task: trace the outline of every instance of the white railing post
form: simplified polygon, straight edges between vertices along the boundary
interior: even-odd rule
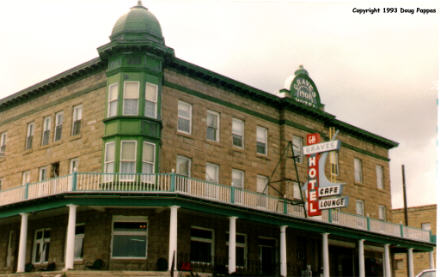
[[[323,277],[330,277],[329,260],[328,238],[329,233],[323,233],[322,236],[322,252],[324,272],[323,273]]]
[[[232,216],[230,217],[229,218],[229,237],[228,258],[228,273],[231,274],[235,272],[236,270],[236,223],[237,217],[233,216]]]
[[[70,204],[66,206],[69,208],[68,220],[67,231],[66,239],[65,260],[65,265],[64,270],[66,270],[73,269],[74,261],[74,249],[75,239],[76,219],[76,215],[77,205]]]
[[[365,277],[365,266],[364,249],[364,239],[360,239],[358,242],[359,260],[359,277]]]
[[[173,261],[174,259],[174,270],[177,270],[177,250],[178,224],[178,218],[177,213],[179,206],[171,206],[170,209],[170,220],[169,241],[169,251],[168,268],[170,272],[172,269]]]
[[[17,264],[17,272],[20,273],[25,271],[26,248],[27,237],[28,221],[28,213],[20,213],[21,217],[20,237],[19,238],[19,248]]]
[[[280,227],[280,275],[283,277],[287,276],[287,264],[286,245],[286,231],[287,225],[284,225]]]

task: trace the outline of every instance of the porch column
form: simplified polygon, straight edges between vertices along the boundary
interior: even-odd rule
[[[285,225],[284,225],[280,227],[280,275],[284,277],[287,276],[287,266],[286,247],[286,230],[287,226]]]
[[[359,263],[359,277],[365,277],[365,265],[364,248],[364,239],[360,239],[358,243],[358,247],[359,255],[358,253]]]
[[[68,222],[67,229],[66,241],[65,258],[65,265],[64,270],[66,270],[73,269],[74,265],[74,250],[76,222],[76,215],[77,205],[70,204],[66,206],[69,208]]]
[[[323,233],[322,236],[322,249],[323,265],[324,269],[323,273],[323,277],[330,277],[329,262],[329,256],[328,241],[328,237],[329,233]]]
[[[237,217],[233,216],[232,216],[230,217],[229,218],[229,244],[228,251],[229,249],[228,256],[228,273],[231,274],[235,272],[236,270],[236,221]]]
[[[177,229],[177,211],[179,207],[180,206],[171,206],[170,209],[170,220],[169,241],[169,251],[168,268],[170,272],[172,269],[173,259],[174,257],[174,269],[176,272],[177,268],[177,234],[178,236]]]
[[[435,268],[434,259],[434,251],[430,251],[430,268]]]
[[[18,256],[17,267],[17,272],[24,272],[25,270],[26,247],[27,236],[28,222],[28,213],[20,213],[21,217],[21,225],[20,229],[19,246]]]
[[[391,277],[391,270],[390,253],[390,244],[385,244],[384,249],[384,263],[385,273],[385,277]]]
[[[408,251],[408,277],[412,277],[414,276],[414,272],[413,255],[413,248],[409,248]]]

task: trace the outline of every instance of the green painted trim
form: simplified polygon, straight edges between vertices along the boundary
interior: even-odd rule
[[[73,172],[72,183],[72,191],[76,191],[77,187],[77,172]]]
[[[366,217],[367,226],[367,230],[370,231],[370,218],[368,217]]]
[[[88,89],[81,90],[75,93],[70,94],[70,95],[49,103],[30,110],[21,114],[2,121],[0,122],[0,126],[4,125],[8,123],[16,121],[27,116],[29,116],[35,113],[46,110],[53,106],[58,105],[65,102],[70,100],[81,96],[96,90],[106,87],[106,82],[100,82],[91,87],[87,88]]]
[[[273,123],[280,125],[284,124],[288,126],[292,127],[311,133],[321,132],[298,123],[287,120],[280,120],[254,111],[231,103],[199,92],[182,86],[171,82],[165,81],[163,85],[189,94],[227,107],[233,109],[240,111],[267,121]],[[390,159],[386,157],[383,157],[371,152],[352,146],[346,143],[342,143],[342,146],[357,152],[379,159],[386,161],[390,161]]]

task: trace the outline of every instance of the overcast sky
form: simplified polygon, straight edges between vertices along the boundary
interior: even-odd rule
[[[284,86],[284,80],[302,64],[316,84],[326,111],[351,124],[400,143],[399,147],[390,151],[391,164],[392,208],[403,207],[401,165],[405,163],[409,206],[436,203],[436,101],[438,86],[438,44],[440,4],[424,1],[418,4],[414,1],[385,2],[363,1],[305,1],[269,0],[265,1],[229,0],[216,1],[200,0],[144,0],[143,3],[160,21],[167,46],[174,48],[177,57],[268,92],[276,92]],[[21,0],[17,1],[3,1],[0,5],[0,99],[98,56],[96,48],[106,43],[116,20],[136,4],[135,0]],[[437,9],[437,15],[401,14],[399,8],[414,9]],[[353,14],[353,8],[381,8],[380,14]],[[382,8],[397,7],[398,13],[384,14]]]

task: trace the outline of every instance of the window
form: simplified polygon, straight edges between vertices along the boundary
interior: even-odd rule
[[[244,234],[236,233],[236,266],[239,267],[245,268],[247,265],[247,238],[246,234]],[[226,253],[228,253],[229,241],[229,232],[227,232],[226,235],[226,247],[227,245]]]
[[[257,153],[265,155],[267,154],[267,129],[263,127],[257,126],[256,133],[257,141],[256,145],[256,149]]]
[[[125,81],[124,84],[124,89],[123,110],[123,115],[138,115],[138,109],[139,87],[139,82],[135,81]]]
[[[78,158],[75,158],[70,160],[69,173],[70,174],[75,173],[73,172],[78,172],[78,166],[79,162]]]
[[[219,117],[220,119],[219,113],[211,111],[208,111],[207,114],[207,139],[213,141],[219,141]]]
[[[188,158],[183,156],[177,156],[176,167],[176,173],[185,176],[190,177],[191,175],[191,159]]]
[[[4,154],[6,151],[6,140],[7,134],[8,133],[4,132],[0,134],[0,154]]]
[[[155,144],[147,142],[143,142],[143,153],[142,157],[143,161],[142,168],[142,173],[154,173],[155,171],[154,166],[155,168]]]
[[[362,168],[362,161],[360,159],[356,158],[354,158],[354,171],[355,183],[362,184],[363,179]]]
[[[55,126],[54,141],[57,141],[61,139],[62,134],[63,116],[63,112],[59,112],[55,114]]]
[[[356,214],[359,215],[363,216],[364,214],[364,201],[362,200],[356,200]]]
[[[72,128],[72,136],[78,135],[80,134],[82,115],[82,106],[83,105],[73,106]]]
[[[377,188],[380,189],[384,189],[383,172],[383,167],[379,165],[376,165],[376,176]]]
[[[49,117],[45,117],[43,121],[43,129],[41,145],[47,145],[49,141],[51,125],[51,118]]]
[[[33,249],[33,263],[36,264],[47,263],[48,261],[50,246],[50,230],[49,228],[45,228],[43,229],[38,229],[35,231]]]
[[[110,85],[108,89],[108,106],[107,117],[112,117],[117,115],[118,101],[118,83],[114,83]]]
[[[145,259],[147,256],[147,217],[114,216],[113,220],[112,229],[112,258],[140,258]]]
[[[232,169],[232,186],[234,187],[243,189],[244,187],[244,173],[242,170]]]
[[[134,175],[136,172],[136,141],[121,141],[121,145],[120,166],[120,173],[124,173],[124,175],[121,175],[120,179],[125,181],[129,180],[133,180],[135,176]]]
[[[232,121],[232,145],[241,148],[245,147],[244,146],[244,121],[239,119],[233,118]]]
[[[30,183],[30,171],[24,171],[22,174],[22,185],[26,185],[26,184]]]
[[[205,179],[210,182],[219,183],[219,166],[215,164],[211,163],[207,163],[206,166]]]
[[[191,128],[192,122],[191,124],[192,118],[192,105],[182,101],[178,101],[178,131],[189,134],[191,134]]]
[[[299,186],[299,183],[295,181],[292,182],[293,188],[293,199],[301,199],[301,190]]]
[[[32,122],[33,123],[28,123],[27,128],[27,133],[26,138],[25,149],[27,150],[32,148],[33,137],[34,133],[34,123]]]
[[[257,187],[256,185],[257,192],[263,194],[262,196],[258,197],[257,202],[257,206],[263,207],[267,207],[267,201],[268,201],[266,196],[268,195],[268,178],[265,176],[257,175]]]
[[[302,153],[303,143],[303,138],[299,136],[293,136],[292,139],[292,147],[293,153],[296,163],[302,163],[303,157]]]
[[[115,153],[115,143],[113,142],[109,142],[105,144],[105,148],[104,167],[104,172],[107,173],[114,173]]]
[[[214,259],[214,230],[205,228],[197,227],[192,226],[190,233],[191,237],[190,250],[190,261],[198,263],[212,263]]]
[[[431,231],[431,223],[422,223],[421,225],[421,229],[427,231]]]
[[[39,169],[39,181],[44,181],[48,179],[48,171],[47,167],[43,167]]]
[[[331,175],[334,176],[338,176],[339,174],[339,161],[338,163],[339,157],[338,152],[334,151],[333,151],[329,153],[330,159],[331,171]]]
[[[77,260],[82,260],[83,258],[83,251],[84,235],[85,225],[83,224],[77,224],[75,230],[75,234],[74,253],[74,259]]]
[[[157,104],[158,86],[155,84],[146,82],[145,93],[145,99],[144,114],[146,117],[157,118]]]
[[[378,208],[378,218],[381,220],[385,221],[386,219],[386,211],[385,206],[381,205],[379,205]]]

